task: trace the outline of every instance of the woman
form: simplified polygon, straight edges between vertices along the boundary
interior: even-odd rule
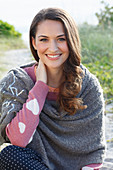
[[[73,19],[64,10],[56,8],[48,8],[40,11],[33,20],[30,29],[30,45],[31,51],[36,61],[37,62],[11,70],[1,82],[0,86],[1,88],[0,94],[1,106],[1,139],[0,137],[1,144],[4,142],[9,142],[12,144],[1,151],[0,158],[1,159],[0,166],[4,169],[29,169],[41,169],[62,170],[99,169],[102,164],[105,150],[103,124],[103,119],[104,103],[102,90],[98,81],[95,76],[90,73],[81,63],[80,42],[77,28]]]

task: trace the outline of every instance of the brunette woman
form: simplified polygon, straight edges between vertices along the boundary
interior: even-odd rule
[[[96,77],[88,71],[88,69],[83,66],[81,62],[81,48],[77,26],[71,16],[63,10],[58,8],[48,8],[40,11],[33,19],[30,29],[30,45],[31,51],[36,61],[36,62],[12,70],[0,81],[0,105],[1,103],[0,131],[1,135],[0,140],[1,144],[5,142],[9,142],[12,144],[1,151],[0,156],[0,166],[2,170],[11,169],[15,169],[44,170],[48,169],[55,170],[62,170],[99,169],[102,165],[105,151],[104,134],[104,119],[103,115],[104,111],[104,107],[103,92]]]

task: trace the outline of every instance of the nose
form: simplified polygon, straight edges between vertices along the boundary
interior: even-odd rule
[[[56,41],[57,40],[51,40],[49,47],[49,50],[52,52],[56,52],[58,49],[58,45]]]

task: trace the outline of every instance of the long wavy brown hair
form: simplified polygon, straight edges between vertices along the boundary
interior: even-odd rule
[[[86,108],[87,107],[83,105],[83,102],[81,98],[78,98],[76,97],[78,93],[79,93],[81,89],[82,79],[83,74],[81,68],[80,69],[81,55],[81,46],[78,31],[77,27],[74,20],[73,19],[67,12],[59,8],[46,8],[48,9],[43,9],[40,11],[38,13],[34,18],[31,24],[30,29],[30,48],[32,53],[34,57],[37,62],[39,61],[39,56],[38,58],[37,52],[34,48],[32,44],[32,36],[35,40],[35,36],[37,31],[38,24],[43,21],[48,19],[50,20],[54,20],[59,21],[63,23],[64,29],[65,34],[69,50],[69,56],[65,63],[64,64],[63,70],[64,76],[64,83],[63,81],[59,88],[60,91],[59,92],[58,101],[60,105],[60,108],[66,111],[70,114],[72,115],[76,113],[77,110]]]

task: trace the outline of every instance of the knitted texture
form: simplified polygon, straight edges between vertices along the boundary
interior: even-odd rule
[[[102,163],[104,158],[105,149],[104,126],[104,107],[103,92],[98,81],[96,77],[92,74],[81,64],[81,68],[85,71],[85,75],[83,79],[82,88],[80,92],[77,96],[82,98],[86,106],[87,104],[87,109],[77,112],[74,116],[69,115],[64,111],[59,112],[59,104],[55,101],[50,101],[46,100],[42,111],[40,115],[40,121],[32,140],[32,142],[26,146],[38,152],[41,156],[44,162],[51,169],[58,170],[71,170],[75,169],[78,170],[84,166],[89,164],[96,163]],[[29,91],[33,88],[34,84],[32,80],[25,71],[21,68],[17,68],[10,71],[0,82],[0,135],[0,144],[4,143],[9,141],[6,135],[5,130],[6,125],[15,117],[16,113],[20,110],[27,99]]]

